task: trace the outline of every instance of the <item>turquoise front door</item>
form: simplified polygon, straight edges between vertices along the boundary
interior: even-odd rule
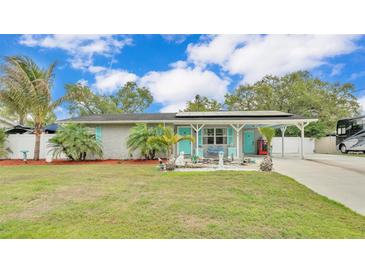
[[[253,154],[255,151],[254,132],[254,130],[246,130],[244,131],[243,148],[243,152],[249,154]]]
[[[184,152],[185,155],[191,155],[191,142],[187,140],[182,140],[184,141],[180,141],[177,145],[178,150],[178,154],[180,154],[182,152]],[[191,135],[191,128],[189,127],[179,127],[177,132],[178,132],[179,135],[184,136]]]

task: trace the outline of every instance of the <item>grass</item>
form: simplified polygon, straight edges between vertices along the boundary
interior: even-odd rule
[[[290,178],[274,173],[219,171],[214,172],[168,173],[161,173],[153,166],[122,165],[35,166],[0,167],[0,238],[365,238],[365,217],[355,213],[341,205],[315,193]]]
[[[346,154],[340,154],[342,155],[356,157],[365,157],[365,154],[363,153],[352,153],[350,152]]]

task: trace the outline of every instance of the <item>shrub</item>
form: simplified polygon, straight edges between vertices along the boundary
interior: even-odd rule
[[[260,164],[260,170],[263,171],[269,172],[272,171],[273,165],[272,159],[269,157],[265,157],[261,163]]]
[[[54,137],[49,140],[53,157],[57,158],[63,154],[67,156],[71,160],[85,160],[88,155],[92,155],[101,158],[102,156],[102,149],[100,141],[96,139],[95,134],[88,128],[82,125],[76,124],[70,124],[64,126],[59,129]]]
[[[154,137],[161,135],[161,128],[158,126],[149,126],[145,123],[141,123],[133,127],[127,141],[127,145],[130,151],[140,150],[141,154],[147,159],[154,159],[157,153],[164,152],[166,151],[165,147],[157,143],[148,142],[149,138]]]

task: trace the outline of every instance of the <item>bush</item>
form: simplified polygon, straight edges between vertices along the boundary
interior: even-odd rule
[[[139,150],[143,156],[147,159],[154,159],[157,154],[166,151],[165,147],[157,143],[152,143],[147,141],[152,137],[156,137],[161,135],[162,131],[159,126],[149,126],[145,123],[141,123],[133,127],[127,141],[127,145],[131,153],[136,150]]]
[[[272,171],[273,165],[273,163],[271,157],[266,156],[260,164],[260,170],[263,171],[268,172]]]
[[[96,140],[95,134],[88,128],[78,124],[71,124],[63,126],[59,129],[54,137],[49,140],[53,157],[57,158],[63,154],[67,156],[71,160],[85,160],[88,155],[92,155],[101,158],[102,156],[102,149],[100,141]]]

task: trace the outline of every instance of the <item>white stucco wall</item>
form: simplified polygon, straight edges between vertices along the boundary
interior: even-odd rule
[[[134,159],[140,158],[140,153],[137,151],[133,152],[131,156],[126,145],[127,141],[131,128],[135,125],[99,125],[101,128],[103,151],[103,159],[125,159],[136,158]]]

